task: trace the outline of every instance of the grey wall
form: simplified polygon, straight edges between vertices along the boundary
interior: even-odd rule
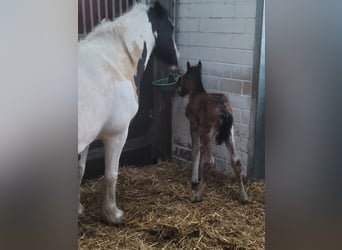
[[[225,94],[231,99],[234,110],[234,122],[237,150],[242,162],[245,175],[248,162],[248,150],[252,84],[256,9],[256,0],[179,0],[177,8],[177,42],[181,55],[180,66],[185,70],[187,59],[192,64],[202,61],[204,86],[208,92],[221,92]],[[175,97],[173,101],[172,147],[174,159],[191,161],[191,139],[189,131],[189,124],[185,116],[185,108],[188,98]],[[232,172],[226,147],[213,145],[213,150],[216,162],[216,169]]]

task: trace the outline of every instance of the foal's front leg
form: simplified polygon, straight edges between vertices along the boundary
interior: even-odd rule
[[[117,178],[118,174],[119,160],[122,150],[127,138],[128,130],[128,126],[123,132],[117,135],[106,138],[103,140],[105,149],[105,176],[104,180],[105,184],[104,198],[102,208],[102,218],[106,223],[113,224],[118,224],[123,222],[124,218],[124,212],[117,207],[116,202],[116,190]]]
[[[192,173],[192,179],[191,179],[193,187],[199,183],[199,174],[198,174],[200,158],[200,142],[199,131],[195,127],[191,126],[191,130],[192,144],[192,166],[193,164]]]
[[[248,202],[248,197],[244,187],[241,173],[242,167],[241,162],[239,158],[236,153],[235,141],[234,134],[234,129],[232,126],[231,130],[231,134],[229,138],[230,139],[227,139],[225,143],[229,151],[231,160],[231,164],[233,168],[234,172],[236,176],[237,182],[239,186],[240,198],[240,202],[244,204]]]

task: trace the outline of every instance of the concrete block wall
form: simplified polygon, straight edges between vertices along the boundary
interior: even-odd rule
[[[244,174],[246,174],[248,159],[247,148],[249,137],[249,127],[250,119],[254,44],[256,8],[256,0],[179,0],[177,10],[177,43],[181,54],[180,65],[185,70],[187,61],[194,64],[201,60],[203,69],[203,80],[205,89],[209,92],[222,92],[230,98],[234,109],[234,123],[237,152],[242,161]],[[173,157],[180,160],[191,161],[191,138],[189,128],[189,123],[185,116],[185,109],[188,99],[175,96],[173,102],[173,122],[172,127]],[[213,144],[213,151],[217,169],[232,172],[228,153],[224,145],[218,146]]]

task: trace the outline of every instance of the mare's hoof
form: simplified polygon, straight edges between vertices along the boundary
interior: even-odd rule
[[[107,224],[114,225],[122,224],[124,221],[124,212],[121,210],[117,208],[116,208],[112,210],[107,209],[103,209],[102,211],[102,215],[101,220]]]

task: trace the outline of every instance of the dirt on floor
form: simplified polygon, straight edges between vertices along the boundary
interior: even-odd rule
[[[265,249],[265,186],[263,181],[249,181],[246,186],[250,201],[247,205],[241,205],[238,200],[239,195],[237,184],[225,174],[211,171],[207,187],[204,194],[202,203],[190,203],[191,191],[191,166],[178,163],[168,163],[164,162],[154,165],[141,167],[127,166],[120,167],[117,189],[117,206],[125,212],[125,223],[118,226],[110,226],[100,222],[100,211],[103,188],[102,184],[103,178],[87,181],[81,188],[81,200],[86,210],[86,216],[79,219],[79,249],[224,249],[228,250],[239,249]]]

